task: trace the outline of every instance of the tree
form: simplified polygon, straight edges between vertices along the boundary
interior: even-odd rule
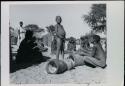
[[[44,32],[46,31],[38,26],[39,25],[33,24],[29,24],[24,27],[26,31],[27,30],[32,30],[34,32],[42,32],[40,31]]]
[[[52,54],[56,54],[57,47],[57,43],[56,38],[54,35],[55,31],[55,29],[54,25],[50,25],[46,27],[48,32],[48,41],[51,47],[51,52]]]
[[[48,32],[53,34],[55,30],[55,27],[52,25],[46,27]]]
[[[98,32],[105,32],[106,30],[106,4],[93,4],[91,8],[91,11],[87,14],[89,15],[85,15],[83,16],[84,20],[84,22],[85,20],[87,24],[91,27],[93,31]]]

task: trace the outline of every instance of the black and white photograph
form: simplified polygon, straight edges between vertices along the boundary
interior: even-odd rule
[[[115,64],[116,60],[112,60],[113,62],[110,61],[114,58],[110,56],[111,52],[107,47],[112,48],[110,45],[110,40],[113,39],[109,34],[112,33],[109,27],[110,22],[108,20],[110,19],[109,8],[108,9],[109,4],[105,3],[86,3],[82,2],[70,4],[60,3],[40,3],[36,2],[36,4],[32,3],[24,3],[25,4],[15,3],[9,4],[8,9],[8,65],[7,63],[8,69],[9,81],[8,81],[10,85],[27,84],[86,84],[86,86],[91,86],[93,84],[107,84],[109,78],[114,78],[110,75],[114,72],[106,72],[110,70],[115,71],[110,68],[112,64]],[[117,82],[123,82],[122,78],[123,73],[121,73],[118,78],[120,81]],[[116,56],[121,62],[122,56],[120,53],[119,57]],[[121,68],[124,67],[119,67],[119,63],[116,67]],[[115,75],[117,71],[113,74]],[[123,31],[123,28],[120,29]],[[118,71],[122,71],[122,70],[118,70]],[[121,26],[122,28],[122,23]],[[121,34],[116,34],[119,35]]]

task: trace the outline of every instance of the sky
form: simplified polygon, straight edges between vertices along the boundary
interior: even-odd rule
[[[78,38],[86,33],[90,31],[90,28],[87,23],[83,20],[82,16],[88,14],[88,12],[89,12],[91,8],[91,4],[42,4],[34,5],[28,4],[30,5],[10,5],[9,13],[10,13],[9,15],[10,24],[12,27],[17,28],[19,27],[19,21],[23,21],[24,23],[24,25],[31,24],[36,24],[40,26],[42,28],[46,29],[46,26],[53,25],[55,25],[56,24],[55,19],[56,16],[61,16],[62,18],[62,24],[66,32],[66,37],[70,37],[72,36],[76,38]]]

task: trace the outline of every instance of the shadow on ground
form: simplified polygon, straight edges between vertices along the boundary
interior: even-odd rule
[[[32,61],[28,62],[17,63],[14,61],[10,61],[10,73],[16,72],[18,70],[27,68],[31,66],[40,64],[41,62],[45,62],[49,60],[50,58],[51,57],[44,56],[41,58],[33,59]]]

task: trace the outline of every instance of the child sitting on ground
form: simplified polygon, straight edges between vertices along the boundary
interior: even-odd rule
[[[27,30],[25,36],[25,38],[21,41],[16,57],[16,63],[24,63],[25,61],[25,63],[29,62],[34,61],[37,59],[41,61],[42,60],[44,60],[43,56],[39,48],[35,46],[37,46],[37,45],[36,41],[35,43],[36,39],[33,35],[33,31],[29,30]]]
[[[86,53],[82,52],[81,54],[85,55],[84,56],[84,63],[88,63],[96,67],[100,67],[104,68],[106,65],[106,55],[104,51],[100,42],[100,36],[96,35],[92,35],[90,42],[93,44],[93,49],[92,50],[87,52],[88,53],[84,52]]]

